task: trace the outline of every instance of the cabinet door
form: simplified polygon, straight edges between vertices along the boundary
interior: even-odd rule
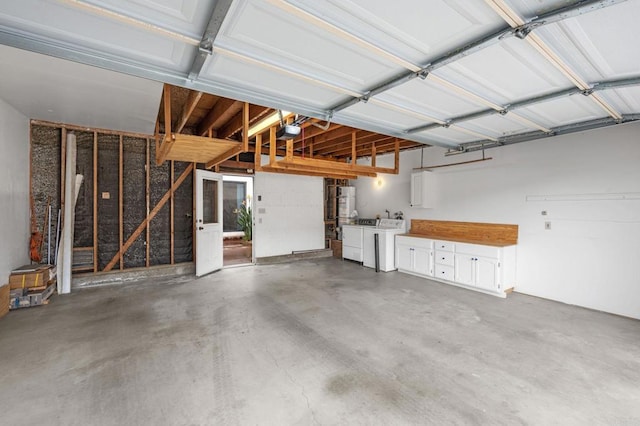
[[[413,271],[413,249],[409,246],[401,244],[396,245],[396,267],[400,270]]]
[[[467,285],[474,285],[474,277],[476,262],[474,257],[470,255],[456,254],[455,259],[454,280],[459,283]]]
[[[422,172],[417,173],[412,173],[411,178],[411,196],[410,205],[413,207],[418,207],[422,206],[423,202],[422,198],[423,190]]]
[[[498,269],[497,267],[498,263],[497,259],[490,258],[476,257],[475,264],[475,285],[478,287],[489,290],[497,290],[497,285]]]
[[[433,276],[433,252],[430,250],[422,248],[414,248],[414,269],[416,273],[429,276]]]

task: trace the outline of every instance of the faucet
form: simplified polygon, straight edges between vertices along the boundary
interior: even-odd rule
[[[387,218],[390,219],[390,212],[389,210],[385,210],[386,214],[387,214]]]

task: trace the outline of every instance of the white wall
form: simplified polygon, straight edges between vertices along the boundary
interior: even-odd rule
[[[435,209],[416,209],[409,207],[409,180],[411,169],[420,166],[420,150],[403,153],[401,159],[401,172],[398,176],[381,175],[385,185],[377,190],[373,178],[361,178],[354,182],[358,192],[356,205],[361,216],[384,215],[384,210],[402,210],[407,218],[519,224],[519,235],[516,291],[640,319],[640,205],[640,199],[602,200],[613,194],[626,194],[637,198],[640,194],[640,124],[632,123],[618,126],[497,148],[485,152],[493,161],[435,169],[438,185],[438,203]],[[447,157],[441,148],[425,148],[423,165],[434,165],[482,158],[479,152]],[[545,201],[527,201],[527,195],[560,195],[569,200]],[[392,156],[379,159],[378,164],[391,164]],[[551,221],[551,230],[544,230],[544,221]]]
[[[0,285],[8,281],[9,272],[13,269],[29,262],[28,248],[30,234],[29,189],[29,123],[27,118],[1,99],[0,100],[0,244]]]
[[[294,251],[324,249],[323,192],[323,179],[319,177],[314,177],[258,172],[254,179],[254,196],[253,200],[255,224],[253,241],[256,258],[290,254]]]

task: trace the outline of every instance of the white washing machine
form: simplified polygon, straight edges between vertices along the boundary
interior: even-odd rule
[[[377,233],[379,240],[379,266],[381,271],[386,272],[395,270],[395,235],[406,233],[406,225],[404,220],[394,219],[381,219],[377,227],[367,227],[363,228],[363,266],[373,268],[375,268],[375,236]]]
[[[353,260],[359,262],[363,262],[363,236],[364,238],[363,230],[376,227],[377,219],[362,219],[358,219],[356,224],[352,225],[342,225],[342,255],[343,259]]]

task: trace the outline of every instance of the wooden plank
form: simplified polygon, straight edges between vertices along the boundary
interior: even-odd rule
[[[265,172],[278,173],[295,175],[314,176],[331,178],[338,179],[357,179],[358,176],[355,175],[341,174],[338,173],[334,174],[322,172],[318,172],[309,170],[295,170],[282,168],[275,166],[263,166],[261,171]]]
[[[254,171],[260,171],[261,167],[261,163],[262,141],[262,134],[258,134],[260,135],[256,135],[256,141],[254,157]]]
[[[376,155],[377,155],[376,151],[376,147],[375,143],[372,143],[371,148],[371,165],[372,167],[376,167]]]
[[[197,164],[192,162],[192,167],[193,171],[192,176],[192,233],[192,262],[196,262],[196,237],[197,239],[196,230],[196,200],[197,196],[196,185],[196,176]]]
[[[294,157],[292,158],[283,160],[277,163],[286,164],[294,166],[309,167],[316,167],[334,171],[338,173],[355,174],[361,174],[367,176],[376,174],[375,169],[370,166],[345,163],[329,160]]]
[[[93,273],[98,272],[98,201],[98,133],[94,131],[93,150],[93,261]]]
[[[174,215],[175,209],[175,200],[174,191],[172,191],[170,198],[170,262],[172,265],[175,264],[174,252],[175,234],[175,219]],[[175,174],[174,162],[172,159],[170,166],[170,179],[172,186],[174,182]]]
[[[176,124],[175,133],[180,133],[184,128],[201,98],[204,92],[196,91],[190,91],[182,111]]]
[[[249,130],[249,103],[245,102],[243,105],[243,125],[242,132],[243,152],[248,151],[249,147],[249,134],[248,136]]]
[[[143,139],[153,136],[149,134],[130,132],[125,132],[106,129],[100,128],[83,126],[65,123],[45,121],[46,120],[38,120],[32,119],[30,124],[41,126],[52,127],[56,128],[65,129],[69,131],[96,132],[100,134],[109,135],[113,135],[118,136],[123,135],[124,137],[141,138]]]
[[[174,134],[173,146],[170,152],[166,156],[167,160],[202,163],[208,163],[233,147],[242,146],[240,142],[222,139],[180,134]]]
[[[396,175],[399,171],[399,167],[400,157],[399,153],[400,147],[400,142],[398,138],[396,138],[395,143],[394,152],[395,156],[394,157],[394,172]]]
[[[145,176],[145,199],[146,207],[145,212],[147,216],[149,214],[150,204],[150,141],[147,137],[146,142],[146,153]],[[150,228],[148,225],[146,228],[145,261],[145,264],[147,268],[150,266]]]
[[[216,129],[228,121],[237,113],[242,109],[242,103],[232,99],[220,98],[207,115],[198,126],[197,130],[197,134],[201,136],[206,135],[211,130]]]
[[[287,140],[286,141],[286,148],[285,157],[287,160],[291,160],[293,157],[293,140],[291,139]]]
[[[351,164],[355,165],[357,160],[357,149],[356,151],[357,140],[356,131],[351,132]]]
[[[172,126],[171,103],[171,87],[169,84],[165,83],[163,87],[163,96],[164,118],[164,134],[168,136],[172,135]]]
[[[236,142],[237,145],[233,146],[226,151],[217,156],[206,163],[205,168],[209,169],[215,166],[217,166],[221,163],[239,153],[243,152],[243,148],[241,143]]]
[[[276,161],[276,129],[273,125],[269,130],[269,154],[270,160],[269,164],[274,165]]]
[[[243,118],[244,112],[242,107],[234,116],[221,125],[218,134],[219,137],[227,138],[237,133],[242,131],[244,119]],[[258,122],[272,110],[271,108],[249,104],[249,121],[250,125]],[[263,133],[269,129],[265,129],[259,133]]]
[[[480,244],[501,246],[517,244],[518,238],[518,225],[468,222],[442,221],[412,219],[410,234],[434,239],[451,240]]]
[[[121,250],[116,254],[106,266],[104,270],[106,272],[111,270],[115,265],[122,254],[128,250],[149,223],[159,212],[168,201],[171,195],[182,183],[193,170],[193,164],[190,164],[164,195],[149,214],[127,240],[123,245]]]
[[[293,163],[286,160],[282,160],[275,163],[275,167],[292,170],[303,171],[311,171],[321,173],[337,175],[337,174],[363,176],[372,177],[376,177],[376,173],[372,171],[355,169],[346,163],[328,162],[336,166],[342,165],[341,167],[337,167],[304,162],[304,158],[303,161]],[[300,159],[299,157],[294,157],[294,160]],[[317,161],[325,161],[323,160],[314,160]],[[359,166],[362,167],[369,167],[367,166]]]
[[[119,141],[119,175],[118,198],[118,213],[119,219],[118,218],[119,227],[119,251],[120,255],[119,260],[119,266],[120,270],[124,270],[123,254],[122,250],[123,240],[123,138],[124,137],[120,136]]]
[[[61,132],[61,187],[60,185],[61,191],[61,214],[63,214],[65,205],[65,182],[66,160],[66,149],[67,129],[62,127]]]
[[[231,160],[227,160],[217,165],[221,168],[232,169],[241,169],[244,171],[251,169],[255,170],[255,163],[249,162]]]

